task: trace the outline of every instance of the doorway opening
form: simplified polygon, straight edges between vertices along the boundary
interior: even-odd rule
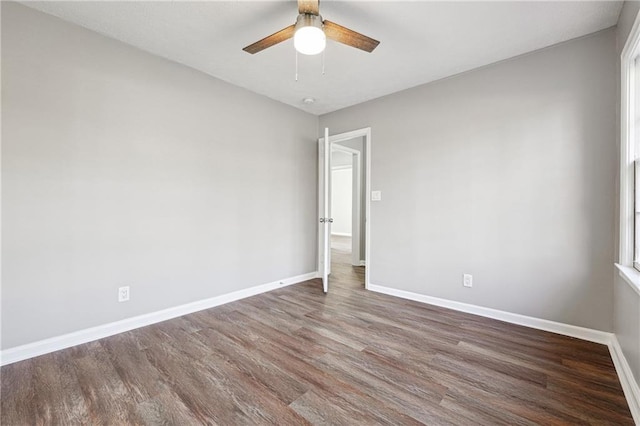
[[[362,205],[362,196],[363,191],[361,186],[364,181],[362,174],[362,159],[364,137],[360,137],[331,144],[331,216],[334,220],[331,224],[331,271],[338,271],[340,278],[364,286],[364,249],[364,231],[361,226],[365,223],[362,217],[365,210]]]
[[[327,293],[330,274],[332,280],[336,280],[342,283],[367,288],[369,267],[368,261],[369,247],[369,227],[368,214],[370,207],[367,195],[370,176],[369,166],[370,129],[368,128],[329,137],[327,130],[324,138],[320,139],[319,150],[320,155],[319,204],[320,215],[319,240],[319,274],[322,278]],[[330,223],[322,225],[324,219]]]

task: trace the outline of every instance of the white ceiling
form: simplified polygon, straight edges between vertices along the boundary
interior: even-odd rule
[[[581,36],[616,25],[622,1],[462,2],[375,2],[322,0],[319,8],[323,17],[382,41],[372,54],[329,41],[325,55],[325,75],[322,75],[321,55],[311,57],[299,55],[299,80],[295,81],[295,53],[291,39],[255,55],[244,53],[243,47],[295,22],[297,7],[293,1],[131,2],[97,1],[47,2],[26,2],[27,6],[46,12],[144,50],[194,68],[226,81],[301,109],[319,115]],[[306,97],[316,98],[315,104],[305,105],[301,100]]]

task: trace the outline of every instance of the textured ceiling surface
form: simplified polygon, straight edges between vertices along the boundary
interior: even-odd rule
[[[233,84],[312,113],[319,115],[565,41],[615,25],[622,5],[620,1],[464,2],[375,2],[322,0],[319,10],[323,17],[382,41],[372,54],[329,41],[324,56],[325,74],[322,74],[322,55],[310,56],[298,55],[298,82],[295,78],[296,56],[292,39],[254,55],[241,51],[243,47],[295,22],[298,6],[292,1],[131,2],[125,1],[24,2],[29,6],[157,55],[191,67]],[[315,98],[315,103],[308,105],[301,101],[307,97]]]

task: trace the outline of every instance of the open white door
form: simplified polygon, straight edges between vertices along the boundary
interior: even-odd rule
[[[327,293],[329,288],[329,280],[331,261],[331,250],[330,243],[332,218],[331,217],[330,193],[331,187],[331,170],[330,166],[331,158],[331,143],[329,140],[329,130],[325,127],[325,137],[319,140],[319,163],[318,167],[319,173],[319,192],[318,190],[319,198],[318,202],[319,212],[319,218],[318,237],[319,245],[318,249],[319,257],[318,261],[319,271],[322,277],[323,287],[324,292]]]

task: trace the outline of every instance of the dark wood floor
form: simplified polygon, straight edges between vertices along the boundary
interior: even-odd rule
[[[51,424],[280,424],[424,424],[485,425],[510,424],[634,424],[605,346],[369,292],[363,289],[363,269],[349,265],[349,254],[336,247],[331,294],[323,295],[319,281],[315,280],[1,368],[1,425]]]

